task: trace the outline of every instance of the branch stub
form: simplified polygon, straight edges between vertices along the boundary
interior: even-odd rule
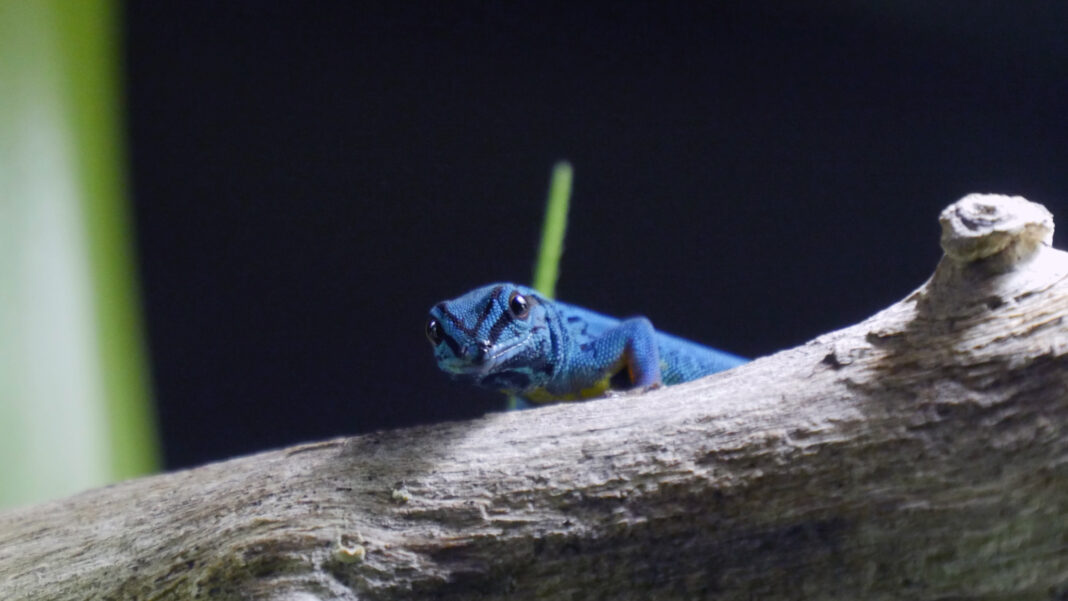
[[[940,216],[942,230],[941,245],[947,257],[961,263],[972,262],[998,254],[1014,246],[1013,263],[1030,255],[1042,244],[1051,246],[1054,227],[1052,216],[1043,205],[1031,202],[1022,197],[993,194],[970,194],[943,210]]]

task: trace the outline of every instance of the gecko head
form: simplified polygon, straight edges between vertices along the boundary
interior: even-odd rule
[[[425,327],[426,335],[434,350],[435,359],[440,369],[455,379],[469,382],[479,386],[517,395],[544,384],[552,372],[549,351],[551,344],[545,299],[532,289],[514,284],[500,283],[478,288],[459,297],[436,304],[430,311]]]

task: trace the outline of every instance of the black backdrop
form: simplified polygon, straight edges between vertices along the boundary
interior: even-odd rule
[[[748,356],[767,354],[856,321],[904,296],[925,279],[939,258],[937,217],[942,207],[973,190],[1023,194],[1067,220],[1068,11],[1063,2],[783,2],[626,3],[611,7],[566,3],[298,3],[130,2],[125,9],[127,90],[134,204],[154,380],[168,467],[173,468],[310,439],[478,415],[501,405],[496,395],[457,388],[436,371],[423,332],[424,313],[433,302],[493,280],[529,281],[550,165],[563,157],[575,165],[574,204],[558,293],[563,298],[613,315],[647,314],[660,328]]]

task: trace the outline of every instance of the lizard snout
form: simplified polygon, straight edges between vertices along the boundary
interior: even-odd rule
[[[484,363],[489,353],[490,345],[489,341],[480,341],[464,345],[461,351],[461,358],[476,364]]]

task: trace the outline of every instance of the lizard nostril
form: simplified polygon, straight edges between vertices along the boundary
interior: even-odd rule
[[[462,354],[463,358],[471,360],[473,362],[480,363],[485,361],[490,349],[490,344],[486,341],[480,341],[478,342],[469,344],[464,346],[462,350]]]

